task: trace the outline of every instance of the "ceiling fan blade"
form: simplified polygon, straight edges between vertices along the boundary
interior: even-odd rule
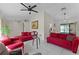
[[[35,5],[30,8],[32,9],[36,7],[38,6],[36,5]]]
[[[27,8],[29,8],[27,6],[22,3],[19,3],[22,5]]]
[[[21,11],[27,11],[27,9],[21,9]]]
[[[38,13],[38,11],[32,10],[31,11]]]

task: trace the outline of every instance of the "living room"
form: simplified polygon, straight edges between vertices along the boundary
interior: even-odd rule
[[[19,48],[20,48],[21,54],[19,51],[19,54],[28,55],[36,55],[34,54],[41,55],[77,55],[79,54],[78,43],[79,41],[78,42],[79,31],[78,33],[79,29],[79,25],[78,27],[79,23],[78,17],[79,11],[78,12],[79,8],[79,4],[77,3],[0,3],[0,35],[1,33],[0,38],[0,40],[3,40],[3,41],[1,42],[5,42],[6,48],[7,48],[9,52],[14,52],[11,54],[15,54],[15,56],[18,52],[16,51],[20,49],[16,49]],[[63,42],[61,39],[58,41],[57,40],[58,43],[56,43],[56,41],[51,41],[50,35],[51,37],[51,35],[56,37],[56,39],[54,38],[52,38],[52,40],[57,39],[57,36],[59,39],[59,35],[62,39],[64,37],[65,39],[69,38],[64,36],[68,36],[68,34],[73,34],[73,36],[77,37],[77,40],[75,41],[73,40],[74,44],[70,43],[70,42],[72,39],[73,38],[68,39],[69,41],[64,40]],[[33,32],[34,34],[37,33],[36,38],[40,38],[35,40],[33,38],[34,35],[30,36],[29,38],[25,37],[25,35],[31,35],[29,34]],[[17,41],[15,42],[12,41],[12,43],[11,42],[10,40],[6,42],[10,42],[8,43],[10,44],[6,44],[5,39],[9,39]],[[16,46],[12,45],[8,45],[13,43],[19,43],[17,44],[16,45]],[[28,9],[31,7],[35,9],[32,10]],[[65,47],[66,48],[62,48],[64,47],[59,45],[64,45]],[[12,51],[9,49],[10,47],[12,50]],[[58,44],[60,43],[58,42],[62,43],[63,44]],[[68,44],[70,45],[72,46],[68,46]],[[66,35],[63,34],[65,33]],[[24,36],[22,36],[23,34]],[[61,37],[62,35],[63,37]],[[77,44],[75,44],[76,42]],[[53,48],[53,52],[52,50]],[[25,33],[26,32],[28,33]],[[53,44],[50,44],[51,43]],[[18,47],[17,46],[18,45]]]

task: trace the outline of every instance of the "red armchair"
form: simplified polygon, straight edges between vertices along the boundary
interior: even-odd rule
[[[5,38],[1,40],[0,41],[1,42],[5,45],[9,53],[15,50],[16,49],[25,47],[24,46],[24,45],[22,41],[20,40],[18,39],[20,38],[8,38],[8,36],[5,40]]]
[[[55,33],[51,33],[47,38],[47,42],[50,43],[58,45],[62,47],[70,50],[75,53],[77,53],[78,45],[78,37],[77,39],[76,35],[72,34],[67,34]],[[67,36],[70,35],[74,36],[74,39],[71,41],[67,40]]]

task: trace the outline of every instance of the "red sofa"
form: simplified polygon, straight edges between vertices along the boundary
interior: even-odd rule
[[[9,52],[15,51],[14,50],[19,48],[23,48],[24,46],[23,42],[30,40],[32,40],[33,39],[31,33],[32,32],[21,32],[21,35],[20,36],[16,36],[12,38],[7,37],[9,36],[4,36],[0,39],[0,43],[1,41],[6,47]]]
[[[77,53],[78,45],[78,39],[75,34],[67,34],[55,33],[51,33],[47,38],[47,42],[50,43],[55,44],[62,47],[70,50],[74,53]],[[70,35],[74,36],[73,40],[71,41],[67,40],[67,36],[69,36]]]
[[[21,36],[15,36],[20,38],[19,39],[23,42],[28,41],[33,39],[32,34],[31,36],[31,32],[21,32]]]
[[[0,41],[1,42],[6,46],[6,47],[9,53],[15,50],[16,49],[25,47],[24,46],[24,45],[22,41],[17,38],[12,38],[6,37],[5,39],[5,37],[1,40]]]

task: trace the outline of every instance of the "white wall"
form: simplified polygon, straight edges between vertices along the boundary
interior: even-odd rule
[[[40,39],[44,40],[44,12],[42,11],[41,10],[38,14],[31,19],[31,24],[30,22],[31,26],[30,24],[31,30],[32,31],[38,31],[40,38]],[[38,20],[38,29],[32,29],[32,21],[36,21],[34,20]]]
[[[10,28],[10,35],[11,37],[21,35],[19,34],[23,31],[22,27],[22,23],[19,23],[15,21],[11,22],[11,20],[8,24],[8,25]]]
[[[54,20],[51,16],[51,15],[46,12],[44,14],[44,35],[45,41],[46,39],[49,34],[49,29],[51,23],[52,27],[53,30]]]
[[[79,36],[79,20],[76,26],[76,32],[77,36]]]
[[[2,25],[3,26],[7,24],[9,27],[10,31],[10,35],[9,36],[11,37],[21,35],[21,32],[23,32],[23,22],[20,21],[20,22],[13,20],[15,21],[11,20],[3,20]],[[24,30],[27,31],[29,31],[30,27],[30,26],[29,22],[25,22],[24,24],[25,26]]]
[[[30,21],[26,21],[28,22],[24,22],[24,30],[25,32],[29,32],[30,30]]]
[[[56,22],[58,32],[60,33],[60,24],[69,23],[76,23],[76,35],[79,36],[79,19],[77,18],[71,18],[66,20],[64,20],[66,21],[62,20],[57,19],[59,20],[55,20],[55,24]]]
[[[0,39],[1,37],[1,17],[0,19]]]
[[[25,28],[24,28],[25,31],[32,31],[35,30],[39,32],[39,36],[41,36],[42,39],[46,39],[47,36],[48,36],[49,33],[49,27],[51,23],[53,25],[53,24],[56,24],[56,29],[58,29],[55,31],[60,32],[60,24],[62,24],[62,23],[67,23],[67,22],[77,22],[77,25],[76,25],[76,33],[77,33],[77,35],[79,35],[79,17],[76,17],[74,16],[74,12],[75,14],[78,12],[78,11],[75,13],[76,10],[73,10],[73,8],[71,8],[71,7],[74,7],[69,5],[67,5],[68,8],[69,10],[70,8],[72,9],[70,12],[72,16],[72,12],[73,12],[73,15],[74,17],[72,19],[68,19],[68,21],[66,22],[64,20],[61,20],[63,16],[59,13],[57,12],[57,10],[60,11],[60,9],[62,8],[63,4],[60,5],[58,4],[58,5],[56,4],[56,5],[52,5],[51,3],[50,5],[46,4],[46,5],[41,5],[46,8],[45,9],[43,8],[44,10],[43,11],[41,7],[39,13],[37,13],[36,15],[32,15],[33,17],[31,18],[31,20],[27,22],[24,23],[25,26]],[[23,31],[23,24],[22,23],[19,23],[15,21],[6,21],[7,24],[10,26],[10,29],[11,29],[11,35],[10,36],[17,36],[17,35],[20,35],[20,32],[22,32]],[[2,13],[0,13],[1,14],[0,16],[2,16],[5,21],[7,17],[7,20],[17,20],[17,19],[19,20],[19,16],[18,17],[9,16],[7,15],[5,18],[2,14]],[[32,29],[32,26],[31,26],[32,24],[31,23],[32,23],[32,21],[34,21],[34,20],[38,20],[39,25],[38,25],[38,29]],[[59,18],[58,17],[53,17],[56,16],[56,13],[59,14],[58,16],[59,16]],[[54,6],[51,8],[51,6]],[[39,10],[39,8],[38,9]],[[78,5],[77,5],[78,6]],[[46,6],[46,7],[45,6]],[[70,7],[69,6],[70,6]],[[76,8],[77,8],[77,7]],[[75,9],[75,8],[74,8]],[[72,10],[73,10],[73,11]],[[47,11],[47,12],[46,12]],[[55,14],[55,15],[54,15]],[[67,17],[68,18],[68,17]],[[59,19],[60,18],[60,19]],[[53,28],[53,27],[52,28]]]
[[[38,31],[39,35],[42,40],[46,40],[46,39],[49,34],[49,27],[51,23],[53,27],[54,23],[54,20],[51,16],[51,15],[46,12],[42,11],[41,12],[31,19],[31,22],[30,24],[33,25],[31,24],[32,22],[33,21],[38,20],[38,29],[34,29],[30,28],[31,30],[32,31]],[[29,26],[31,27],[33,26],[31,26]]]

